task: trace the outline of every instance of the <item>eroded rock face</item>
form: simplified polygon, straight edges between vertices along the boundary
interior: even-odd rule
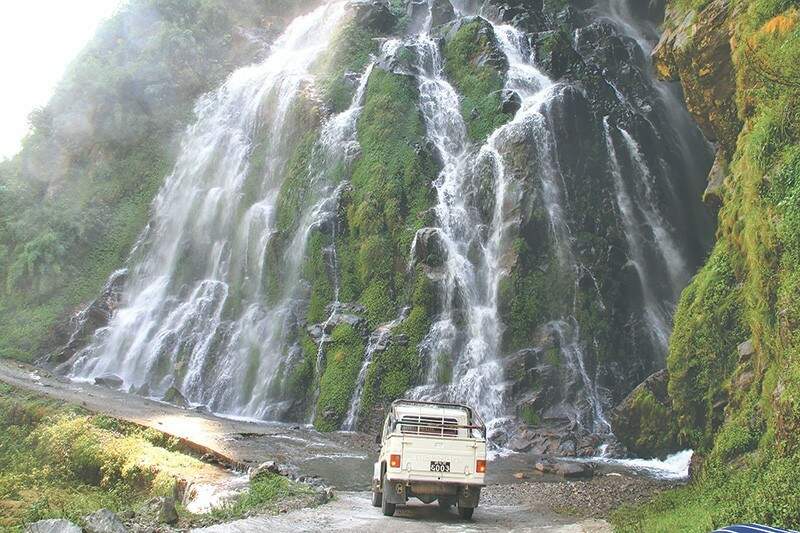
[[[709,140],[718,141],[729,160],[733,153],[742,125],[737,115],[735,97],[736,84],[730,44],[732,30],[729,16],[731,5],[730,0],[714,0],[699,13],[683,13],[675,7],[667,8],[666,29],[653,53],[653,61],[659,75],[663,80],[680,81],[683,86],[688,109]]]

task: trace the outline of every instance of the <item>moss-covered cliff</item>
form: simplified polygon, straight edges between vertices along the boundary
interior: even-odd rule
[[[646,394],[631,400],[635,416],[664,416],[665,408],[673,419],[667,434],[674,435],[673,447],[693,447],[698,453],[693,485],[632,514],[618,514],[624,530],[649,531],[703,531],[734,521],[759,521],[795,529],[800,523],[800,358],[800,147],[800,11],[792,0],[745,0],[677,1],[670,2],[664,36],[655,54],[659,73],[682,83],[693,114],[720,146],[717,168],[723,178],[713,184],[721,204],[716,248],[704,267],[683,294],[676,316],[668,361],[669,405],[652,412]],[[624,437],[634,448],[659,426],[651,422]]]

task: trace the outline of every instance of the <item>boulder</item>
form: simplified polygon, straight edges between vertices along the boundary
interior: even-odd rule
[[[679,450],[672,406],[668,393],[669,376],[666,370],[662,370],[650,376],[633,390],[622,402],[609,413],[609,419],[616,437],[630,452],[643,457],[661,457]]]
[[[439,228],[423,228],[417,231],[413,245],[412,253],[416,262],[423,265],[433,268],[441,267],[444,263],[447,257],[447,251],[444,242],[442,241]]]
[[[504,90],[502,94],[501,112],[514,115],[520,110],[522,103],[521,98],[517,92],[509,90]]]
[[[177,524],[179,518],[177,512],[174,498],[168,497],[157,497],[150,501],[150,509],[155,515],[157,522],[163,524],[173,525]]]
[[[333,487],[318,486],[314,488],[314,492],[317,499],[318,503],[324,504],[330,501],[334,498],[335,494]]]
[[[280,466],[274,461],[268,461],[263,463],[258,466],[251,469],[249,473],[249,479],[252,481],[262,474],[269,473],[280,475],[282,471]]]
[[[487,0],[484,5],[483,10],[487,17],[522,28],[527,31],[536,31],[542,27],[545,23],[543,15],[543,0]]]
[[[189,403],[177,387],[171,386],[166,392],[163,397],[162,401],[169,403],[181,408],[189,408]]]
[[[722,206],[724,195],[724,185],[727,172],[727,160],[723,151],[718,148],[712,168],[709,173],[707,181],[708,184],[703,196],[703,200],[709,207],[718,208]]]
[[[115,375],[110,374],[97,377],[95,377],[94,381],[96,385],[97,385],[112,389],[120,389],[124,383],[123,379]]]
[[[25,533],[81,533],[82,531],[80,527],[69,521],[61,519],[52,519],[48,520],[44,520],[29,524],[25,529]]]
[[[750,339],[738,345],[737,349],[739,357],[739,361],[742,362],[752,357],[756,352],[753,340]]]
[[[589,463],[570,462],[560,461],[543,460],[538,462],[533,466],[535,470],[544,474],[558,475],[567,479],[590,478],[594,475],[594,467]]]
[[[86,533],[127,533],[128,530],[117,515],[108,509],[102,509],[94,513],[83,518],[84,524],[84,529]]]

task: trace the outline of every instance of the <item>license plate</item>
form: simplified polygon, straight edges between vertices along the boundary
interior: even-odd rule
[[[438,461],[431,461],[430,466],[430,472],[450,472],[450,462]]]

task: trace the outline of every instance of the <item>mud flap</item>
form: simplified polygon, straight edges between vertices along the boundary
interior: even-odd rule
[[[480,487],[461,486],[458,491],[458,506],[462,508],[474,508],[478,506],[480,495]]]
[[[393,482],[385,479],[383,487],[383,499],[389,503],[401,505],[405,505],[407,501],[407,493],[405,483],[397,481]]]

